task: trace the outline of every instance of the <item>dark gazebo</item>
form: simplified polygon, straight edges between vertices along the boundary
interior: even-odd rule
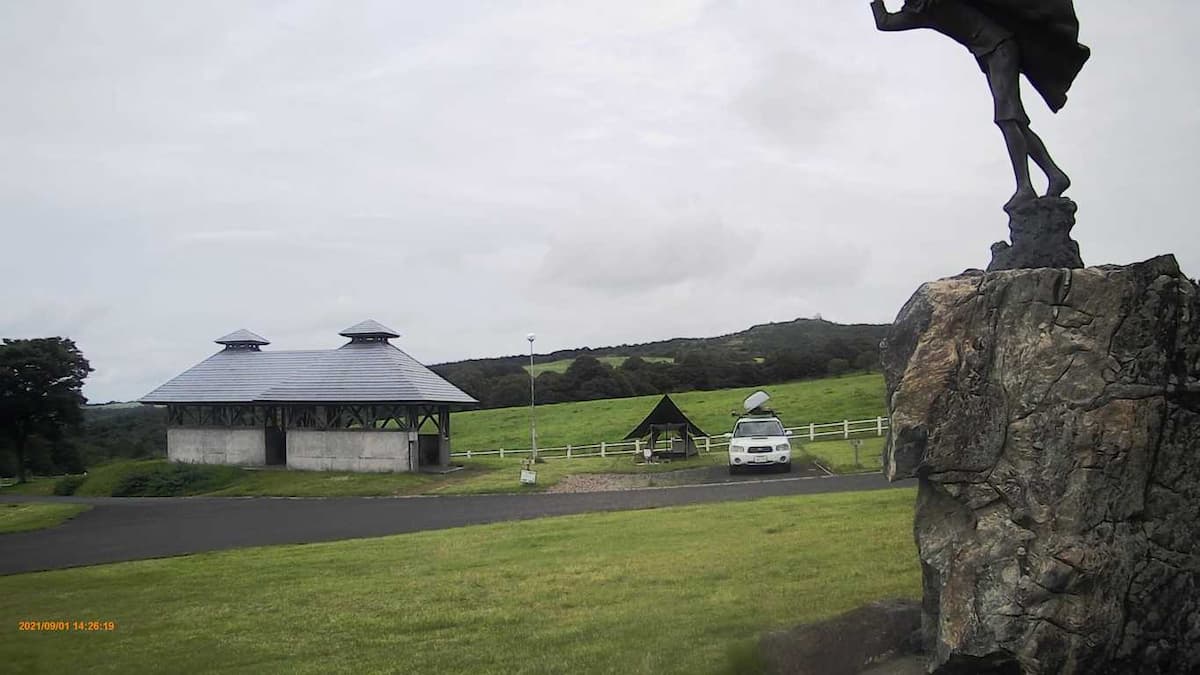
[[[657,456],[687,457],[698,454],[694,438],[708,435],[691,421],[668,396],[664,395],[655,407],[643,421],[626,436],[626,440],[645,438],[649,436],[649,446]],[[669,450],[659,451],[656,447],[659,437],[666,437],[671,439]]]

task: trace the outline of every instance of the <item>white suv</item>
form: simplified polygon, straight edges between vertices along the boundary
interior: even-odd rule
[[[730,440],[728,458],[730,474],[736,473],[744,467],[773,467],[786,472],[791,471],[791,449],[789,438],[792,432],[787,432],[778,418],[774,416],[748,416],[737,419],[732,433],[726,435]]]

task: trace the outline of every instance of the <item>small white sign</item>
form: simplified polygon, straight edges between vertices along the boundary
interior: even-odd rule
[[[526,470],[522,470],[520,476],[520,484],[526,484],[531,485],[536,483],[536,477],[537,475],[535,471]]]

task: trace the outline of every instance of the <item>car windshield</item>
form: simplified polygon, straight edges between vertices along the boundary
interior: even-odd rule
[[[756,421],[745,421],[737,423],[734,433],[734,437],[771,436],[781,436],[785,434],[781,423],[777,420],[758,420]]]

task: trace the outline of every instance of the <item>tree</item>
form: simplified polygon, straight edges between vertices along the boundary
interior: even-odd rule
[[[840,375],[849,370],[850,364],[846,359],[838,358],[833,358],[828,361],[827,368],[828,375]]]
[[[59,337],[30,339],[4,339],[0,349],[0,427],[11,442],[16,453],[18,482],[26,479],[26,451],[30,438],[35,435],[50,439],[59,439],[64,428],[77,426],[82,420],[82,407],[86,400],[81,391],[84,380],[92,369],[72,340]]]

